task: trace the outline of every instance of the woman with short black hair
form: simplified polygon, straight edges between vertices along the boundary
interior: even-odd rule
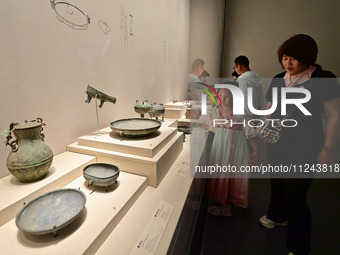
[[[274,88],[278,88],[278,108],[271,114],[270,119],[281,119],[281,89],[288,87],[298,87],[308,89],[311,94],[311,99],[303,105],[312,115],[306,115],[298,109],[294,110],[289,118],[294,120],[298,123],[296,127],[283,128],[279,142],[272,144],[267,144],[268,158],[268,163],[273,166],[292,166],[299,170],[299,166],[313,166],[333,163],[336,144],[340,131],[340,86],[334,74],[328,71],[323,70],[320,65],[315,64],[318,52],[318,46],[312,37],[304,34],[298,34],[285,41],[278,49],[278,60],[286,71],[275,76],[271,83],[266,96],[268,102],[267,109],[271,108],[273,100],[272,93]],[[260,219],[260,223],[267,228],[271,228],[288,225],[287,234],[287,243],[289,254],[300,255],[310,255],[311,239],[311,216],[306,198],[313,176],[302,173],[298,176],[287,173],[284,175],[271,177],[271,198],[267,214]],[[290,98],[299,98],[300,93],[289,93]],[[326,122],[325,135],[322,127],[323,117]]]

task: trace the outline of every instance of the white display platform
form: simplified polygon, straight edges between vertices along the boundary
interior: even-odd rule
[[[167,108],[177,109],[186,110],[186,103],[184,102],[170,102],[166,104],[165,103],[164,107]]]
[[[163,200],[173,206],[173,210],[168,223],[161,237],[154,254],[167,254],[167,252],[173,236],[185,202],[191,185],[193,180],[189,175],[187,177],[183,177],[179,172],[186,172],[190,171],[190,141],[190,135],[188,135],[182,152],[177,159],[168,172],[166,176],[157,188],[148,186],[118,225],[112,232],[96,253],[96,255],[129,254],[134,250],[143,231],[147,228],[149,220],[153,216],[156,206]]]
[[[147,181],[145,177],[130,174],[121,172],[116,184],[109,186],[108,192],[105,192],[105,187],[87,187],[87,183],[83,177],[79,177],[64,188],[78,188],[85,193],[87,199],[85,207],[77,219],[69,225],[59,231],[55,238],[52,234],[48,235],[37,236],[25,234],[16,227],[14,218],[0,228],[0,238],[2,241],[1,254],[32,254],[36,255],[41,254],[94,254],[117,225],[147,186]],[[113,254],[114,250],[110,252]]]
[[[168,120],[162,124],[162,126],[156,135],[150,134],[152,135],[142,138],[138,138],[134,139],[130,138],[124,138],[120,141],[109,132],[110,131],[106,128],[100,131],[101,135],[96,139],[94,133],[90,135],[81,137],[81,141],[76,142],[67,146],[67,150],[73,152],[96,156],[98,162],[114,164],[122,171],[123,171],[148,177],[148,184],[152,186],[157,187],[179,155],[183,148],[183,133],[178,133],[175,127],[170,127],[176,120]],[[123,150],[126,152],[114,151],[115,147],[119,150]],[[147,154],[150,156],[142,156],[136,154]]]
[[[168,118],[172,118],[179,119],[184,117],[187,108],[186,103],[182,102],[177,102],[175,103],[172,102],[165,104],[165,117]]]
[[[49,191],[61,188],[83,174],[83,168],[89,164],[96,162],[96,157],[69,152],[65,152],[58,155],[54,156],[52,164],[46,177],[37,181],[28,183],[20,183],[17,178],[12,175],[9,175],[0,179],[0,185],[1,189],[0,196],[0,226],[4,225],[5,223],[14,218],[19,210],[23,206],[23,202],[27,202],[40,195]]]
[[[66,178],[69,184],[64,188],[80,188],[85,194],[87,198],[86,205],[80,216],[71,224],[58,232],[58,236],[49,235],[41,236],[26,235],[15,226],[15,216],[0,227],[0,237],[2,241],[2,247],[1,254],[101,254],[130,254],[147,225],[148,221],[152,216],[157,205],[163,200],[173,206],[173,210],[155,251],[155,254],[166,254],[184,205],[192,180],[186,173],[190,170],[190,148],[191,135],[188,135],[182,152],[177,158],[158,187],[147,186],[147,177],[121,172],[117,180],[119,184],[114,184],[109,187],[108,192],[105,192],[105,187],[88,186],[83,176],[75,177],[73,174],[82,175],[83,166],[73,170],[71,165],[76,165],[86,159],[93,163],[95,157],[68,152],[56,156],[65,168]],[[34,194],[36,187],[31,186],[25,194],[19,190],[6,193],[10,196]],[[11,179],[13,176],[9,176],[0,180]],[[56,179],[52,181],[57,183],[61,180]],[[62,171],[57,170],[52,176]],[[4,214],[0,212],[1,220]],[[4,184],[0,183],[1,189]],[[198,136],[203,139],[202,135]]]
[[[190,119],[183,118],[182,119],[178,119],[177,124],[179,126],[191,127],[190,126],[192,120]]]
[[[78,144],[84,146],[108,150],[111,151],[119,152],[142,156],[149,157],[153,157],[175,136],[177,132],[175,128],[170,128],[163,124],[160,129],[149,136],[138,138],[127,137],[121,136],[115,132],[112,131],[110,127],[105,128],[99,131],[100,135],[98,137],[97,132],[88,135],[82,136],[78,138]]]

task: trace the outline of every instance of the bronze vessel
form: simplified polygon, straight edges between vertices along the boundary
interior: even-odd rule
[[[53,153],[49,146],[44,141],[44,134],[42,134],[42,126],[45,125],[40,117],[32,121],[26,121],[23,123],[11,123],[7,138],[6,145],[9,145],[12,149],[7,158],[7,167],[11,174],[18,178],[22,182],[29,182],[38,180],[44,177],[47,173],[53,161]],[[12,141],[12,132],[14,133],[16,140]]]
[[[141,116],[141,118],[144,118],[144,115],[150,111],[151,107],[151,106],[148,102],[147,100],[140,102],[138,101],[140,100],[136,100],[136,102],[134,106],[134,108],[135,112],[139,113]]]

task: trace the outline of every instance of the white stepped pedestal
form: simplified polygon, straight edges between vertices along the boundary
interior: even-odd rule
[[[47,176],[37,181],[28,183],[20,183],[17,178],[11,175],[5,177],[0,180],[0,226],[4,225],[7,222],[15,217],[18,212],[22,207],[24,202],[27,202],[40,195],[52,190],[58,189],[69,183],[83,174],[83,168],[92,163],[96,162],[95,157],[91,156],[68,152],[64,152],[54,157],[52,164],[48,172]]]
[[[165,105],[165,117],[168,118],[172,118],[179,119],[184,117],[186,112],[187,107],[185,103],[181,102],[177,102],[175,103],[171,102],[166,104]]]
[[[80,137],[77,142],[67,146],[67,150],[70,151],[89,155],[96,156],[98,162],[109,163],[118,166],[121,171],[127,172],[148,177],[148,184],[155,187],[159,184],[175,160],[183,149],[183,134],[177,132],[176,128],[164,124],[155,134],[140,138],[130,138],[118,136],[108,127],[99,131],[101,135],[97,137],[96,133]]]
[[[112,131],[110,127],[100,130],[100,136],[97,135],[97,132],[88,135],[82,136],[78,138],[78,145],[90,147],[112,151],[131,154],[140,156],[149,157],[153,157],[175,136],[177,132],[175,128],[162,127],[157,131],[145,137],[123,137],[116,133]]]
[[[105,191],[105,187],[99,187],[91,186],[89,189],[83,175],[64,187],[79,189],[85,193],[87,199],[85,207],[77,219],[64,228],[58,231],[56,238],[51,234],[37,236],[25,234],[16,227],[14,218],[0,228],[0,238],[2,241],[1,253],[6,254],[32,254],[36,255],[41,254],[94,254],[117,225],[147,186],[147,182],[146,177],[139,176],[121,172],[117,180],[118,183],[109,186],[108,192]]]
[[[189,119],[178,119],[177,124],[179,126],[190,127],[191,121],[193,120]],[[193,121],[194,123],[196,122],[194,121]]]
[[[133,206],[127,213],[119,224],[112,232],[96,253],[96,255],[130,254],[137,245],[143,232],[147,226],[150,219],[154,214],[156,207],[161,200],[163,200],[171,204],[174,208],[169,221],[164,232],[160,237],[160,241],[154,254],[167,254],[171,241],[175,232],[176,227],[179,221],[184,205],[193,180],[189,173],[191,164],[197,164],[197,162],[192,162],[190,157],[191,135],[188,135],[182,152],[170,169],[167,175],[156,189],[149,185]],[[188,173],[187,178],[181,174]]]

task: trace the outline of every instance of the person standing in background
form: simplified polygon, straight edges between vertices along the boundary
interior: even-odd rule
[[[236,81],[239,75],[238,74],[236,71],[233,71],[231,75],[233,77],[234,81]]]
[[[199,58],[197,59],[195,59],[192,63],[191,70],[189,74],[189,83],[196,82],[200,82],[200,80],[199,78],[202,74],[204,70],[204,60]]]
[[[201,82],[206,83],[208,82],[208,77],[209,79],[210,75],[205,69],[200,76],[199,78]]]
[[[249,64],[249,59],[245,56],[242,55],[237,57],[234,61],[235,65],[233,69],[236,71],[239,76],[237,78],[237,82],[239,86],[243,93],[245,101],[245,114],[254,115],[250,111],[248,107],[248,88],[253,88],[252,98],[253,100],[253,105],[255,109],[261,110],[265,102],[264,94],[262,84],[262,80],[260,76],[255,72],[250,69]]]
[[[238,75],[236,81],[239,87],[242,91],[244,96],[244,108],[245,114],[249,116],[249,119],[260,119],[260,116],[254,115],[250,110],[248,106],[248,88],[252,88],[252,103],[254,108],[258,110],[262,109],[265,103],[265,99],[262,84],[262,80],[260,75],[250,69],[249,64],[250,66],[249,59],[245,56],[241,55],[234,59],[234,69]],[[262,152],[266,151],[265,145],[263,143],[260,139],[256,138],[259,148],[260,153],[259,158],[257,164],[262,161],[266,161],[265,158],[266,154]],[[250,144],[249,146],[250,151],[252,151]],[[257,122],[253,121],[254,125]]]
[[[202,74],[204,70],[204,60],[199,58],[197,59],[195,59],[192,63],[191,70],[188,76],[188,82],[189,82],[185,99],[189,101],[192,100],[197,100],[197,97],[201,95],[194,95],[190,93],[192,92],[190,88],[193,83],[197,83],[201,82],[200,78],[199,78]],[[195,91],[197,91],[196,89]]]

